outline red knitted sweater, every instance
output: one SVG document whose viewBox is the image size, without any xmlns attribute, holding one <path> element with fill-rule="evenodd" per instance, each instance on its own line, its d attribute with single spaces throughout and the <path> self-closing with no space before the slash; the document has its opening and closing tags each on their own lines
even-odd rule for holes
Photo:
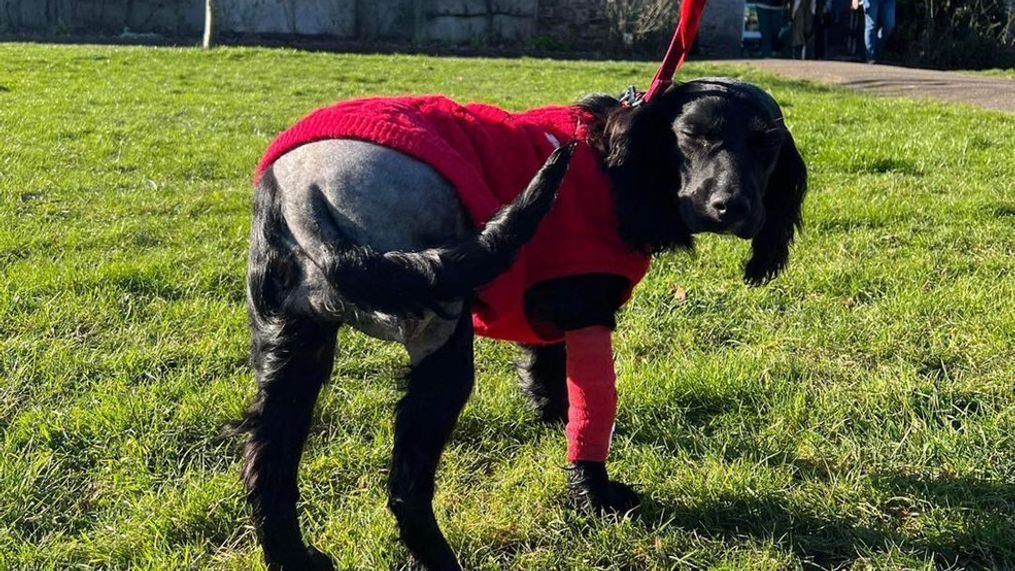
<svg viewBox="0 0 1015 571">
<path fill-rule="evenodd" d="M 359 139 L 395 149 L 431 166 L 454 186 L 471 221 L 478 229 L 525 188 L 557 144 L 585 136 L 584 125 L 590 119 L 577 107 L 547 107 L 516 114 L 483 104 L 460 105 L 442 96 L 375 98 L 350 101 L 317 110 L 280 135 L 267 150 L 258 169 L 258 176 L 283 154 L 303 144 L 325 139 Z M 542 328 L 535 330 L 525 317 L 523 303 L 525 290 L 543 280 L 589 273 L 617 274 L 629 278 L 633 288 L 647 273 L 649 257 L 631 249 L 620 237 L 611 188 L 594 151 L 584 143 L 577 148 L 556 203 L 531 242 L 524 247 L 512 267 L 480 291 L 472 312 L 476 332 L 482 336 L 530 344 L 554 343 L 563 340 L 563 332 Z"/>
</svg>

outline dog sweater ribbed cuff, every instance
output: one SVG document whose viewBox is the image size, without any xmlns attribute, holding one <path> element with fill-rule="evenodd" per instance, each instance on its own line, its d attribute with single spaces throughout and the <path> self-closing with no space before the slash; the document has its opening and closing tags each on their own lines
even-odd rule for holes
<svg viewBox="0 0 1015 571">
<path fill-rule="evenodd" d="M 603 326 L 594 326 L 567 332 L 565 338 L 567 358 L 566 363 L 569 405 L 566 432 L 568 443 L 568 462 L 587 461 L 604 462 L 608 457 L 617 408 L 616 374 L 615 373 L 610 329 Z"/>
</svg>

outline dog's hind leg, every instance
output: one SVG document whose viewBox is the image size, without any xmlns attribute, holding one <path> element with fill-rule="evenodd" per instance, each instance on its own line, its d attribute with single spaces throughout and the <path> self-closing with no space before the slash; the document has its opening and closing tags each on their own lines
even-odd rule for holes
<svg viewBox="0 0 1015 571">
<path fill-rule="evenodd" d="M 522 391 L 526 394 L 539 417 L 540 421 L 550 423 L 567 423 L 568 399 L 566 379 L 566 349 L 563 343 L 548 345 L 520 345 L 525 354 L 518 364 L 519 381 Z"/>
<path fill-rule="evenodd" d="M 241 427 L 250 434 L 245 446 L 243 477 L 248 499 L 253 509 L 256 530 L 263 547 L 265 560 L 270 570 L 333 569 L 329 558 L 312 547 L 304 546 L 298 522 L 297 507 L 298 498 L 297 473 L 314 406 L 321 387 L 332 373 L 338 325 L 314 323 L 306 319 L 286 319 L 269 328 L 259 328 L 255 319 L 252 359 L 258 385 L 258 395 Z"/>
<path fill-rule="evenodd" d="M 236 430 L 248 434 L 244 447 L 243 479 L 248 500 L 252 507 L 256 532 L 262 545 L 267 566 L 272 570 L 333 569 L 331 562 L 324 554 L 304 545 L 300 531 L 296 506 L 298 501 L 297 473 L 313 410 L 321 387 L 330 375 L 333 367 L 339 321 L 319 319 L 307 312 L 302 284 L 306 279 L 291 249 L 292 237 L 278 206 L 278 186 L 270 169 L 265 174 L 256 193 L 248 270 L 248 308 L 252 338 L 252 362 L 258 387 L 257 398 Z"/>
<path fill-rule="evenodd" d="M 445 321 L 442 325 L 455 327 L 448 338 L 446 332 L 435 332 L 448 340 L 434 350 L 433 343 L 424 338 L 407 344 L 413 364 L 408 377 L 407 393 L 398 404 L 395 421 L 394 448 L 389 484 L 389 506 L 397 520 L 402 540 L 415 557 L 430 571 L 461 569 L 454 554 L 439 528 L 432 507 L 436 472 L 442 451 L 472 390 L 474 379 L 473 350 L 473 332 L 470 311 L 464 306 L 456 324 Z M 440 329 L 442 322 L 434 323 L 434 329 Z M 427 332 L 427 338 L 436 336 Z"/>
</svg>

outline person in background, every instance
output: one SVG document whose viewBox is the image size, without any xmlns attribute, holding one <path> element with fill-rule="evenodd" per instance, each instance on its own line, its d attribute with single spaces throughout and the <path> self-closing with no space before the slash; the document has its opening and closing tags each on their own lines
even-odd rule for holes
<svg viewBox="0 0 1015 571">
<path fill-rule="evenodd" d="M 852 0 L 852 10 L 844 10 L 848 12 L 847 23 L 846 49 L 849 57 L 858 59 L 862 57 L 865 59 L 865 49 L 861 43 L 861 39 L 864 34 L 864 17 L 862 11 L 858 10 L 859 2 L 856 0 Z"/>
<path fill-rule="evenodd" d="M 894 29 L 895 25 L 895 0 L 862 0 L 865 17 L 865 31 L 864 35 L 867 63 L 877 63 L 880 56 L 879 45 L 886 41 Z M 854 10 L 859 9 L 861 0 L 852 0 L 852 6 Z"/>
<path fill-rule="evenodd" d="M 774 45 L 777 41 L 785 22 L 785 13 L 784 0 L 758 0 L 755 5 L 761 39 L 761 57 L 766 58 L 771 57 Z"/>
<path fill-rule="evenodd" d="M 792 0 L 791 11 L 793 47 L 793 57 L 801 59 L 815 59 L 815 29 L 817 9 L 817 0 Z"/>
<path fill-rule="evenodd" d="M 863 12 L 852 9 L 852 0 L 825 0 L 823 13 L 819 19 L 820 23 L 818 27 L 815 54 L 819 59 L 850 59 L 865 58 L 862 40 L 863 30 Z"/>
</svg>

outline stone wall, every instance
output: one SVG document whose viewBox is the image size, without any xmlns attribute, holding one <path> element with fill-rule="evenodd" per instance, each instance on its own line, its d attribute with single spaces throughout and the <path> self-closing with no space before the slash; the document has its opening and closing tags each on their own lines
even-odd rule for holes
<svg viewBox="0 0 1015 571">
<path fill-rule="evenodd" d="M 578 50 L 610 53 L 611 25 L 606 15 L 606 0 L 217 0 L 218 30 L 224 34 L 325 37 L 353 41 L 358 39 L 476 45 L 517 45 L 556 50 Z M 0 31 L 20 33 L 77 33 L 90 34 L 153 33 L 180 36 L 199 35 L 203 27 L 203 0 L 0 0 Z M 738 52 L 744 0 L 711 0 L 705 13 L 700 43 L 712 56 Z M 718 49 L 722 46 L 733 46 L 732 50 Z"/>
<path fill-rule="evenodd" d="M 356 36 L 356 0 L 217 0 L 216 5 L 219 30 L 230 33 L 245 34 L 302 35 L 313 36 L 328 35 L 340 38 L 352 38 Z"/>
<path fill-rule="evenodd" d="M 423 3 L 423 29 L 420 35 L 423 40 L 443 41 L 462 43 L 487 38 L 502 41 L 517 41 L 526 39 L 534 33 L 537 0 L 428 0 Z"/>
<path fill-rule="evenodd" d="M 710 0 L 705 9 L 698 42 L 702 57 L 736 57 L 740 55 L 741 47 L 741 40 L 744 23 L 745 0 Z"/>
<path fill-rule="evenodd" d="M 610 24 L 606 14 L 606 0 L 541 0 L 539 4 L 538 19 L 538 40 L 550 48 L 588 50 L 603 49 L 610 36 Z"/>
<path fill-rule="evenodd" d="M 1006 26 L 1006 40 L 1010 47 L 1011 46 L 1015 45 L 1015 0 L 1007 0 L 1008 14 L 1008 20 Z"/>
<path fill-rule="evenodd" d="M 536 39 L 548 47 L 588 51 L 609 50 L 624 50 L 623 41 L 620 37 L 619 25 L 607 17 L 607 0 L 540 0 L 536 28 Z M 702 54 L 712 57 L 731 57 L 739 55 L 744 16 L 745 0 L 710 0 L 705 9 L 698 44 Z M 667 26 L 663 40 L 668 41 L 671 32 Z M 676 6 L 671 17 L 676 21 Z"/>
</svg>

